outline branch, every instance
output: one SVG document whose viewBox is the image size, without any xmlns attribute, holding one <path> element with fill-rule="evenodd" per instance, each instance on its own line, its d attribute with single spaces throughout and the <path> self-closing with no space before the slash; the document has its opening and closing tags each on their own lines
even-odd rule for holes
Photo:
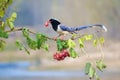
<svg viewBox="0 0 120 80">
<path fill-rule="evenodd" d="M 5 31 L 5 32 L 9 33 L 13 32 L 22 31 L 23 30 L 23 26 L 22 28 L 16 28 Z M 29 29 L 28 31 L 33 34 L 35 34 L 37 33 Z M 46 36 L 46 38 L 51 39 L 49 40 L 54 40 L 54 38 L 51 38 Z"/>
<path fill-rule="evenodd" d="M 22 28 L 15 28 L 5 31 L 5 32 L 9 33 L 13 32 L 22 31 L 23 30 L 23 26 Z M 76 37 L 75 38 L 71 37 L 72 40 L 75 40 L 84 36 L 85 35 L 87 34 L 82 34 L 84 35 L 80 35 Z M 56 39 L 46 36 L 47 39 L 51 40 L 55 40 Z M 37 33 L 29 29 L 28 31 L 33 34 L 35 34 Z"/>
<path fill-rule="evenodd" d="M 4 32 L 10 33 L 11 32 L 22 31 L 24 29 L 22 28 L 13 28 L 15 29 L 11 29 Z M 37 34 L 36 33 L 32 31 L 29 29 L 29 32 L 33 34 Z"/>
<path fill-rule="evenodd" d="M 7 33 L 18 31 L 20 31 L 24 28 L 13 28 L 15 29 L 11 29 L 4 32 L 8 32 Z"/>
</svg>

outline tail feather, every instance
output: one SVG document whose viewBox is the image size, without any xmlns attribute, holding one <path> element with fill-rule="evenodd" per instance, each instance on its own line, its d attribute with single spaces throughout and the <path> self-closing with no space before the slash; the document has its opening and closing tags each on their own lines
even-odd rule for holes
<svg viewBox="0 0 120 80">
<path fill-rule="evenodd" d="M 102 28 L 103 28 L 106 33 L 107 31 L 107 29 L 103 24 Z"/>
<path fill-rule="evenodd" d="M 107 28 L 103 25 L 99 24 L 95 24 L 93 25 L 81 26 L 77 27 L 76 30 L 77 31 L 79 31 L 83 29 L 89 28 L 98 27 L 102 28 L 105 32 L 107 32 Z"/>
</svg>

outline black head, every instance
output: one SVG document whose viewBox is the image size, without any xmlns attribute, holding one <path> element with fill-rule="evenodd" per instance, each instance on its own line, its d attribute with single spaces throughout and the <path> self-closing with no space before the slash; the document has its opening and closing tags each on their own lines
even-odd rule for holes
<svg viewBox="0 0 120 80">
<path fill-rule="evenodd" d="M 53 29 L 56 31 L 58 27 L 59 24 L 62 24 L 60 22 L 54 19 L 51 19 L 49 20 L 51 24 Z"/>
<path fill-rule="evenodd" d="M 49 20 L 52 25 L 57 25 L 62 24 L 60 22 L 54 19 L 51 19 Z"/>
</svg>

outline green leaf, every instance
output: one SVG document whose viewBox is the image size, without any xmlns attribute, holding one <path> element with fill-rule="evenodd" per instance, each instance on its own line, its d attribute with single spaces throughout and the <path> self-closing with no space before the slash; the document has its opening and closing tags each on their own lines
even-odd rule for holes
<svg viewBox="0 0 120 80">
<path fill-rule="evenodd" d="M 9 21 L 14 23 L 14 21 L 15 21 L 17 17 L 17 13 L 15 12 L 13 12 L 9 18 Z"/>
<path fill-rule="evenodd" d="M 64 49 L 67 49 L 69 47 L 68 44 L 68 40 L 62 40 L 58 39 L 56 40 L 57 44 L 57 50 L 60 51 Z"/>
<path fill-rule="evenodd" d="M 9 5 L 10 6 L 13 2 L 13 0 L 0 0 L 0 5 L 1 7 L 0 8 L 4 8 L 7 9 Z"/>
<path fill-rule="evenodd" d="M 96 80 L 100 80 L 100 77 L 95 73 Z"/>
<path fill-rule="evenodd" d="M 105 40 L 104 37 L 100 37 L 100 39 L 99 40 L 101 44 L 104 44 Z"/>
<path fill-rule="evenodd" d="M 68 44 L 68 40 L 62 40 L 62 43 L 61 41 L 63 48 L 64 49 L 65 49 L 69 48 Z"/>
<path fill-rule="evenodd" d="M 104 44 L 105 40 L 104 37 L 100 37 L 99 39 L 95 39 L 93 40 L 93 44 L 95 47 L 99 44 Z"/>
<path fill-rule="evenodd" d="M 1 18 L 4 17 L 5 11 L 0 9 L 0 16 Z"/>
<path fill-rule="evenodd" d="M 21 50 L 25 49 L 24 48 L 21 43 L 20 40 L 16 40 L 15 44 L 16 44 L 17 47 Z"/>
<path fill-rule="evenodd" d="M 97 69 L 98 68 L 101 72 L 105 67 L 106 69 L 106 65 L 102 62 L 104 61 L 100 60 L 96 62 Z"/>
<path fill-rule="evenodd" d="M 70 57 L 74 58 L 78 57 L 78 55 L 76 51 L 72 48 L 69 49 L 70 53 Z"/>
<path fill-rule="evenodd" d="M 0 4 L 1 2 L 2 4 L 8 1 L 6 0 L 0 0 Z"/>
<path fill-rule="evenodd" d="M 42 34 L 38 33 L 36 35 L 37 43 L 37 47 L 39 50 L 42 46 L 43 45 L 44 45 L 47 40 L 46 36 Z"/>
<path fill-rule="evenodd" d="M 17 17 L 17 13 L 15 12 L 13 12 L 9 18 L 7 20 L 7 25 L 11 28 L 9 29 L 14 29 L 14 21 L 15 21 Z"/>
<path fill-rule="evenodd" d="M 0 40 L 0 51 L 2 51 L 4 49 L 6 42 L 2 40 Z"/>
<path fill-rule="evenodd" d="M 39 50 L 42 44 L 40 40 L 41 40 L 40 36 L 41 38 L 41 35 L 37 33 L 36 35 L 37 43 L 37 47 Z"/>
<path fill-rule="evenodd" d="M 76 36 L 76 34 L 72 34 L 71 40 L 72 38 L 73 40 Z"/>
<path fill-rule="evenodd" d="M 84 36 L 85 40 L 92 40 L 93 36 L 94 35 L 89 34 Z"/>
<path fill-rule="evenodd" d="M 5 23 L 2 21 L 0 21 L 0 29 L 4 31 L 5 29 Z"/>
<path fill-rule="evenodd" d="M 29 48 L 36 50 L 37 46 L 37 42 L 31 38 L 29 37 L 27 37 L 27 41 Z"/>
<path fill-rule="evenodd" d="M 89 70 L 89 74 L 88 74 L 90 79 L 94 77 L 96 72 L 94 68 L 92 67 L 91 66 Z"/>
<path fill-rule="evenodd" d="M 57 39 L 56 43 L 57 41 L 57 47 L 58 51 L 61 51 L 63 49 L 62 42 L 60 39 Z"/>
<path fill-rule="evenodd" d="M 7 0 L 7 6 L 11 5 L 13 2 L 13 0 Z"/>
<path fill-rule="evenodd" d="M 68 42 L 69 49 L 70 48 L 72 48 L 76 46 L 75 42 L 73 40 L 69 39 Z"/>
<path fill-rule="evenodd" d="M 97 40 L 99 39 L 95 39 L 94 41 L 93 39 L 93 45 L 96 47 L 97 46 L 99 41 Z"/>
<path fill-rule="evenodd" d="M 78 42 L 79 41 L 80 48 L 84 48 L 84 39 L 83 38 L 79 38 Z"/>
<path fill-rule="evenodd" d="M 0 37 L 4 38 L 8 38 L 8 33 L 3 31 L 4 30 L 0 29 Z"/>
<path fill-rule="evenodd" d="M 17 13 L 15 12 L 13 12 L 11 16 L 12 20 L 14 21 L 17 17 Z"/>
<path fill-rule="evenodd" d="M 14 29 L 14 23 L 8 19 L 7 22 L 8 25 L 10 29 Z"/>
<path fill-rule="evenodd" d="M 88 74 L 91 66 L 91 63 L 89 61 L 87 64 L 86 62 L 85 70 L 85 74 Z"/>
<path fill-rule="evenodd" d="M 24 47 L 24 46 L 21 42 L 20 40 L 16 40 L 15 44 L 16 44 L 17 47 L 21 50 L 25 49 L 24 50 L 28 53 L 26 54 L 30 54 L 30 53 L 26 47 Z"/>
<path fill-rule="evenodd" d="M 49 51 L 48 48 L 49 48 L 48 44 L 44 44 L 43 47 L 45 51 Z"/>
<path fill-rule="evenodd" d="M 29 38 L 29 29 L 27 28 L 23 28 L 22 31 L 23 36 L 27 38 L 28 36 Z"/>
</svg>

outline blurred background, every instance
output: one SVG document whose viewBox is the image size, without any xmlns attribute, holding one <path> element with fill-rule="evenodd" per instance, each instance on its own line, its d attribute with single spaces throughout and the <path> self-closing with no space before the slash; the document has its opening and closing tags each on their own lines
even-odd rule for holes
<svg viewBox="0 0 120 80">
<path fill-rule="evenodd" d="M 102 72 L 98 72 L 101 78 L 101 80 L 119 80 L 120 70 L 120 50 L 119 52 L 120 44 L 120 34 L 119 36 L 120 30 L 120 0 L 14 0 L 14 2 L 7 11 L 8 15 L 15 11 L 18 15 L 17 19 L 15 22 L 15 26 L 18 27 L 28 27 L 32 29 L 34 30 L 32 31 L 40 32 L 49 36 L 53 37 L 57 35 L 50 27 L 46 29 L 44 26 L 45 21 L 49 20 L 50 18 L 54 18 L 59 20 L 62 23 L 69 26 L 78 26 L 83 25 L 94 24 L 98 23 L 103 24 L 108 28 L 108 32 L 106 33 L 102 33 L 106 40 L 105 44 L 103 47 L 103 51 L 105 55 L 105 60 L 104 60 L 107 65 L 107 68 Z M 69 80 L 88 80 L 88 78 L 84 73 L 84 69 L 85 63 L 89 60 L 85 55 L 81 53 L 79 49 L 76 49 L 80 54 L 81 57 L 75 59 L 69 58 L 68 58 L 63 61 L 58 62 L 54 60 L 53 61 L 52 55 L 57 51 L 56 46 L 54 41 L 48 41 L 48 42 L 50 46 L 49 52 L 45 52 L 44 50 L 40 50 L 32 51 L 31 49 L 31 55 L 25 54 L 25 52 L 23 51 L 19 51 L 14 44 L 15 39 L 20 39 L 24 41 L 24 38 L 21 38 L 21 33 L 13 33 L 9 36 L 11 36 L 7 41 L 8 43 L 4 51 L 0 52 L 0 80 L 62 80 L 60 79 Z M 99 56 L 99 52 L 98 50 L 94 50 L 90 45 L 88 45 L 87 49 L 90 55 L 94 59 Z"/>
</svg>

